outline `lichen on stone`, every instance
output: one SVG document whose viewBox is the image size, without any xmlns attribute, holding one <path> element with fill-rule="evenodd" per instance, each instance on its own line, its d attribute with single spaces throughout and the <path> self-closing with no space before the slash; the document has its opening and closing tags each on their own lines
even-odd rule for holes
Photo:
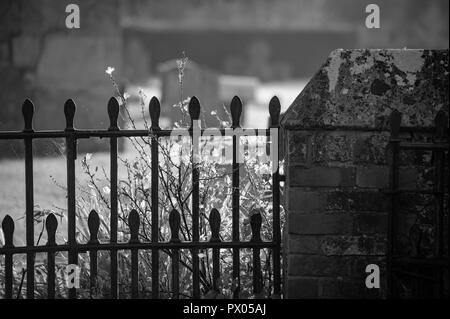
<svg viewBox="0 0 450 319">
<path fill-rule="evenodd" d="M 283 117 L 281 124 L 288 127 L 353 126 L 389 130 L 389 115 L 395 109 L 402 113 L 402 126 L 426 127 L 433 126 L 434 118 L 440 109 L 448 113 L 449 101 L 449 91 L 448 50 L 426 50 L 388 49 L 374 50 L 370 49 L 346 50 L 339 49 L 332 52 L 324 65 L 295 100 Z"/>
<path fill-rule="evenodd" d="M 393 59 L 392 62 L 398 69 L 406 73 L 415 73 L 420 72 L 424 64 L 425 60 L 423 57 L 424 50 L 411 50 L 404 49 L 400 50 L 390 50 L 390 53 Z"/>
<path fill-rule="evenodd" d="M 338 81 L 339 75 L 339 70 L 341 65 L 344 61 L 341 57 L 342 49 L 338 49 L 333 51 L 330 55 L 328 62 L 328 64 L 324 69 L 327 73 L 329 81 L 329 86 L 328 84 L 329 92 L 335 91 L 334 90 Z"/>
<path fill-rule="evenodd" d="M 367 70 L 371 69 L 374 65 L 375 61 L 374 57 L 372 55 L 366 54 L 365 55 L 366 51 L 364 51 L 356 50 L 351 53 L 349 62 L 353 64 L 351 68 L 350 69 L 350 73 L 353 75 L 357 75 L 363 73 Z"/>
</svg>

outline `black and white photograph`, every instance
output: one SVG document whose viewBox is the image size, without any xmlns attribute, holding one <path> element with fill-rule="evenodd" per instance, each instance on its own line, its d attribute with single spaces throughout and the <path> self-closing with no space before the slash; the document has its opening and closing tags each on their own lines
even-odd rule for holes
<svg viewBox="0 0 450 319">
<path fill-rule="evenodd" d="M 302 302 L 339 300 L 352 302 L 449 299 L 449 0 L 0 0 L 0 305 L 12 298 L 18 307 L 27 300 L 72 299 L 119 300 L 166 300 L 152 309 L 163 307 L 175 318 L 274 318 L 289 304 L 289 309 L 301 308 Z"/>
</svg>

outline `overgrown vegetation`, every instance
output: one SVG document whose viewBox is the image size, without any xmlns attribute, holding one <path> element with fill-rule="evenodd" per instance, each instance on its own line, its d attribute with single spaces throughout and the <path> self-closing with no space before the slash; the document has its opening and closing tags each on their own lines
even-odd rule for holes
<svg viewBox="0 0 450 319">
<path fill-rule="evenodd" d="M 211 208 L 219 209 L 222 221 L 220 234 L 223 241 L 231 241 L 232 167 L 228 161 L 214 161 L 208 156 L 194 165 L 190 154 L 182 151 L 191 147 L 189 138 L 159 138 L 159 241 L 168 241 L 170 237 L 168 217 L 171 209 L 177 209 L 181 216 L 180 237 L 181 241 L 191 241 L 192 227 L 192 168 L 196 165 L 200 173 L 200 241 L 208 241 L 211 235 L 208 219 Z M 141 224 L 139 235 L 141 242 L 151 241 L 151 158 L 150 154 L 151 132 L 146 111 L 146 97 L 144 91 L 139 90 L 142 120 L 149 133 L 149 137 L 130 137 L 129 141 L 133 149 L 134 159 L 119 157 L 119 161 L 126 171 L 126 177 L 118 180 L 118 208 L 119 212 L 118 241 L 129 241 L 128 215 L 133 208 L 139 213 Z M 251 235 L 249 220 L 252 210 L 257 209 L 262 212 L 263 222 L 261 232 L 263 240 L 272 240 L 272 192 L 271 163 L 262 161 L 249 152 L 248 147 L 244 153 L 244 160 L 240 174 L 240 228 L 241 240 L 249 240 Z M 77 241 L 85 244 L 90 238 L 87 222 L 90 211 L 94 209 L 100 216 L 99 241 L 108 242 L 110 235 L 109 223 L 110 207 L 109 177 L 105 168 L 92 165 L 93 154 L 86 154 L 82 161 L 82 169 L 88 180 L 87 185 L 81 185 L 77 194 Z M 207 297 L 230 298 L 237 287 L 232 277 L 232 249 L 221 249 L 221 280 L 218 291 L 212 291 L 212 250 L 199 250 L 200 266 L 200 283 L 202 295 Z M 273 272 L 272 251 L 268 249 L 261 249 L 263 292 L 258 296 L 252 295 L 252 250 L 241 249 L 241 279 L 240 298 L 267 297 L 272 295 Z M 101 250 L 98 254 L 98 274 L 97 287 L 89 290 L 89 254 L 79 254 L 79 264 L 82 268 L 80 296 L 87 298 L 100 298 L 109 296 L 109 280 L 110 258 L 109 252 Z M 151 297 L 152 251 L 141 251 L 139 253 L 139 294 L 142 298 Z M 192 296 L 192 258 L 190 250 L 180 250 L 180 297 L 188 298 Z M 160 250 L 159 265 L 159 289 L 161 298 L 171 298 L 171 250 Z M 131 292 L 130 251 L 118 251 L 119 271 L 119 298 L 130 298 Z M 179 113 L 179 119 L 174 123 L 174 127 L 190 127 L 188 105 L 190 98 L 183 96 L 183 75 L 187 58 L 183 56 L 178 62 L 180 97 L 180 102 L 173 106 Z M 120 91 L 113 74 L 114 68 L 108 68 L 107 72 L 116 91 L 121 107 L 121 113 L 130 128 L 136 128 L 136 119 L 132 118 L 127 104 L 128 94 Z M 36 294 L 37 298 L 46 296 L 46 255 L 36 256 Z M 67 297 L 63 273 L 64 267 L 68 262 L 66 253 L 59 252 L 57 256 L 57 297 Z M 15 287 L 18 298 L 25 295 L 26 285 L 23 285 L 25 256 L 15 259 Z M 211 140 L 203 138 L 200 145 L 201 151 L 222 152 L 218 145 L 211 147 Z M 212 112 L 221 127 L 230 127 L 231 117 L 225 107 L 227 119 L 218 118 L 217 112 Z M 45 217 L 52 211 L 45 211 L 36 216 L 36 228 L 44 229 Z M 247 145 L 265 137 L 241 137 L 241 142 Z M 62 210 L 54 212 L 65 219 L 66 211 Z M 57 236 L 65 238 L 60 229 Z M 225 136 L 224 143 L 230 143 Z M 281 210 L 282 226 L 284 218 Z"/>
</svg>

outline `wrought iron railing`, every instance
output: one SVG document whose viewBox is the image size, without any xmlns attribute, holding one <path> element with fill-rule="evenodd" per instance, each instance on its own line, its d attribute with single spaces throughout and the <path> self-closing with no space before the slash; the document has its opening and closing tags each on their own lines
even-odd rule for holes
<svg viewBox="0 0 450 319">
<path fill-rule="evenodd" d="M 191 251 L 193 276 L 192 280 L 193 298 L 201 298 L 200 286 L 199 249 L 213 249 L 213 282 L 215 286 L 220 275 L 220 249 L 233 249 L 232 274 L 239 288 L 240 268 L 240 249 L 249 248 L 253 250 L 253 291 L 256 295 L 262 291 L 260 249 L 267 248 L 273 250 L 273 286 L 272 297 L 281 297 L 280 247 L 281 243 L 280 216 L 280 176 L 278 166 L 278 154 L 270 154 L 275 169 L 272 174 L 273 214 L 273 230 L 272 241 L 262 241 L 260 234 L 262 220 L 257 211 L 251 217 L 252 237 L 250 241 L 241 241 L 239 231 L 240 202 L 239 171 L 241 164 L 237 160 L 238 154 L 239 133 L 233 133 L 239 126 L 242 104 L 238 97 L 234 97 L 230 105 L 232 124 L 228 129 L 216 129 L 224 136 L 231 132 L 233 137 L 232 182 L 232 241 L 221 241 L 219 234 L 221 220 L 219 212 L 213 208 L 209 216 L 211 235 L 209 241 L 199 241 L 199 170 L 194 164 L 192 168 L 192 241 L 180 241 L 178 234 L 180 227 L 180 213 L 175 209 L 170 212 L 169 220 L 171 239 L 167 242 L 160 242 L 158 236 L 158 186 L 159 182 L 158 169 L 158 139 L 172 135 L 174 130 L 160 129 L 159 123 L 160 111 L 160 104 L 157 98 L 152 98 L 149 105 L 151 128 L 147 130 L 123 130 L 118 127 L 119 104 L 116 98 L 110 98 L 107 109 L 110 121 L 109 129 L 98 130 L 81 130 L 74 128 L 75 104 L 70 98 L 64 105 L 66 128 L 61 131 L 34 131 L 33 126 L 34 104 L 29 100 L 24 101 L 22 109 L 25 125 L 22 131 L 0 131 L 0 140 L 23 140 L 25 145 L 26 218 L 26 246 L 16 247 L 13 242 L 15 224 L 13 220 L 8 214 L 3 220 L 2 227 L 6 243 L 0 249 L 0 255 L 5 255 L 5 298 L 13 298 L 13 255 L 18 254 L 26 254 L 26 298 L 34 298 L 35 290 L 35 279 L 34 262 L 36 253 L 47 253 L 48 286 L 48 298 L 55 298 L 55 252 L 68 252 L 68 264 L 77 264 L 79 253 L 88 252 L 90 256 L 90 285 L 94 287 L 97 274 L 97 255 L 99 251 L 111 251 L 110 272 L 111 298 L 118 298 L 118 270 L 117 251 L 122 250 L 131 250 L 131 297 L 138 297 L 138 253 L 142 250 L 152 250 L 152 298 L 159 298 L 159 252 L 164 249 L 172 251 L 172 298 L 179 298 L 179 249 L 187 249 Z M 110 242 L 102 242 L 98 241 L 99 217 L 96 211 L 92 210 L 89 215 L 88 226 L 90 233 L 90 240 L 84 244 L 78 243 L 76 239 L 76 206 L 75 167 L 77 140 L 93 137 L 110 139 Z M 47 245 L 36 246 L 34 236 L 33 140 L 38 139 L 64 138 L 66 147 L 68 241 L 64 244 L 57 244 L 55 239 L 58 223 L 54 214 L 49 214 L 46 219 Z M 152 233 L 150 242 L 142 242 L 138 236 L 140 220 L 137 210 L 130 210 L 128 219 L 131 237 L 128 242 L 118 242 L 118 149 L 117 142 L 119 137 L 144 137 L 151 136 L 151 209 Z M 269 103 L 270 128 L 263 130 L 265 135 L 270 138 L 270 129 L 278 131 L 279 126 L 280 102 L 275 96 Z M 192 97 L 189 104 L 189 112 L 192 124 L 189 130 L 194 151 L 199 142 L 192 133 L 194 129 L 194 121 L 198 120 L 200 115 L 200 104 L 197 98 Z M 76 288 L 69 288 L 69 298 L 77 298 Z M 239 298 L 239 289 L 234 289 L 233 298 Z M 198 129 L 202 134 L 205 129 Z"/>
</svg>

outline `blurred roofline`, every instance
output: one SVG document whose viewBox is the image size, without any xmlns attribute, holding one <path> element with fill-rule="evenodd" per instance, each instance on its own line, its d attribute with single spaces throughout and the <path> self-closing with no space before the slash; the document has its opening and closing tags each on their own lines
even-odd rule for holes
<svg viewBox="0 0 450 319">
<path fill-rule="evenodd" d="M 309 32 L 318 32 L 345 33 L 354 32 L 354 28 L 347 24 L 333 25 L 323 25 L 319 27 L 308 25 L 285 25 L 281 26 L 267 25 L 226 24 L 220 23 L 206 25 L 203 23 L 194 24 L 190 23 L 175 23 L 167 21 L 152 21 L 136 20 L 136 18 L 123 17 L 121 20 L 121 27 L 129 30 L 145 32 L 167 32 L 174 31 L 178 32 L 182 31 L 187 32 L 209 32 L 213 31 L 232 32 L 255 31 L 278 32 L 286 31 Z"/>
</svg>

